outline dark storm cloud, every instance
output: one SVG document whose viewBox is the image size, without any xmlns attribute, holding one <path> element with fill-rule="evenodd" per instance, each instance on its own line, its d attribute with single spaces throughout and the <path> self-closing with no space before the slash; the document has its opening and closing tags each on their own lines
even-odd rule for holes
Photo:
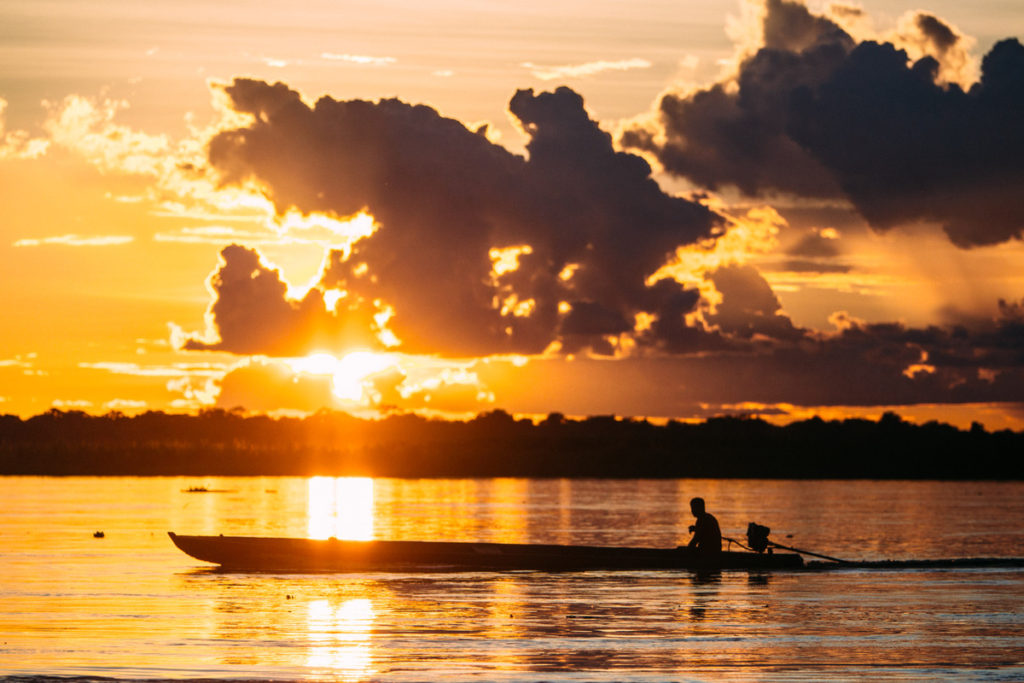
<svg viewBox="0 0 1024 683">
<path fill-rule="evenodd" d="M 998 305 L 1003 324 L 1009 326 L 1020 325 L 1024 325 L 1024 299 L 1020 302 L 1010 302 L 1000 299 Z"/>
<path fill-rule="evenodd" d="M 541 359 L 514 370 L 515 382 L 508 381 L 512 371 L 497 364 L 479 364 L 474 368 L 483 382 L 503 387 L 501 401 L 525 412 L 544 412 L 554 405 L 567 414 L 622 413 L 622 406 L 629 406 L 633 415 L 672 416 L 693 414 L 694 402 L 714 406 L 748 404 L 790 404 L 800 406 L 877 406 L 1005 402 L 1024 402 L 1024 324 L 1015 328 L 1003 319 L 986 331 L 961 328 L 909 328 L 902 325 L 850 323 L 845 331 L 829 335 L 806 335 L 794 342 L 762 347 L 762 352 L 731 352 L 694 355 L 632 357 L 613 363 L 578 358 L 573 364 Z"/>
<path fill-rule="evenodd" d="M 415 106 L 393 99 L 371 102 L 323 97 L 310 107 L 287 86 L 239 78 L 224 88 L 235 110 L 253 115 L 251 125 L 217 134 L 209 146 L 209 161 L 227 184 L 255 181 L 280 210 L 319 211 L 344 216 L 366 209 L 376 217 L 380 230 L 357 243 L 352 257 L 333 252 L 321 286 L 346 290 L 350 314 L 369 316 L 376 301 L 395 307 L 389 328 L 403 341 L 403 351 L 469 355 L 505 352 L 538 353 L 555 340 L 572 338 L 572 345 L 608 351 L 606 338 L 632 328 L 637 313 L 680 310 L 671 304 L 680 286 L 648 288 L 644 282 L 681 246 L 708 236 L 721 218 L 700 204 L 662 192 L 642 158 L 614 150 L 611 138 L 587 115 L 581 96 L 565 87 L 549 93 L 516 92 L 509 107 L 529 137 L 527 160 L 488 141 L 482 131 L 475 132 L 425 106 Z M 249 353 L 264 344 L 229 335 L 233 320 L 259 318 L 257 298 L 246 282 L 243 294 L 222 290 L 212 312 L 223 341 L 215 347 Z M 515 270 L 493 273 L 491 248 L 522 247 Z M 279 319 L 289 314 L 273 295 L 261 298 Z M 571 278 L 564 278 L 567 265 L 576 267 Z M 562 301 L 572 306 L 567 313 L 558 309 Z"/>
<path fill-rule="evenodd" d="M 1024 225 L 1024 196 L 1018 190 L 1024 180 L 1024 49 L 1014 38 L 996 44 L 983 61 L 981 80 L 967 91 L 942 81 L 943 62 L 961 58 L 961 37 L 935 16 L 919 12 L 913 23 L 916 33 L 905 40 L 930 55 L 911 62 L 906 52 L 889 43 L 856 42 L 832 20 L 811 14 L 803 5 L 783 0 L 766 0 L 762 47 L 741 63 L 733 88 L 724 82 L 690 94 L 667 94 L 658 102 L 658 131 L 636 127 L 623 134 L 623 144 L 653 152 L 668 171 L 711 189 L 734 185 L 748 195 L 788 193 L 804 197 L 846 197 L 875 229 L 887 229 L 903 223 L 926 221 L 941 224 L 953 242 L 962 247 L 996 243 L 1020 236 Z"/>
<path fill-rule="evenodd" d="M 221 252 L 222 264 L 209 281 L 216 296 L 208 312 L 219 332 L 220 341 L 208 342 L 194 337 L 186 340 L 182 348 L 189 350 L 222 350 L 240 354 L 263 354 L 281 356 L 300 356 L 314 350 L 326 350 L 351 346 L 373 346 L 372 330 L 374 323 L 372 315 L 346 311 L 338 315 L 326 309 L 322 292 L 314 287 L 300 300 L 288 299 L 287 284 L 282 280 L 279 272 L 263 263 L 256 251 L 237 245 L 230 245 Z"/>
<path fill-rule="evenodd" d="M 786 250 L 787 255 L 799 257 L 820 258 L 833 258 L 840 255 L 841 251 L 838 246 L 837 239 L 822 236 L 819 232 L 811 232 L 802 237 L 796 244 Z"/>
<path fill-rule="evenodd" d="M 874 228 L 885 228 L 920 220 L 940 223 L 953 242 L 962 247 L 997 243 L 1019 236 L 1024 228 L 1024 195 L 1019 190 L 1024 179 L 1024 129 L 1020 124 L 1024 111 L 1024 48 L 1015 39 L 998 43 L 982 62 L 982 80 L 966 93 L 954 84 L 944 88 L 935 83 L 939 64 L 930 56 L 909 64 L 906 53 L 888 44 L 866 43 L 857 46 L 829 80 L 817 88 L 798 90 L 793 99 L 790 122 L 791 135 L 831 169 L 849 199 Z"/>
<path fill-rule="evenodd" d="M 594 302 L 577 302 L 566 316 L 561 326 L 562 351 L 566 353 L 575 353 L 589 346 L 596 352 L 607 355 L 614 352 L 613 345 L 602 335 L 617 335 L 632 330 L 633 325 L 618 313 Z"/>
<path fill-rule="evenodd" d="M 835 197 L 841 192 L 830 172 L 787 134 L 789 100 L 793 91 L 802 86 L 813 86 L 825 81 L 855 44 L 833 21 L 811 14 L 801 3 L 768 0 L 762 28 L 764 47 L 742 63 L 737 79 L 738 91 L 726 81 L 689 94 L 665 94 L 658 104 L 658 120 L 665 143 L 658 143 L 653 131 L 637 128 L 625 131 L 622 144 L 654 152 L 666 170 L 712 190 L 734 185 L 748 195 L 782 192 L 814 197 Z"/>
<path fill-rule="evenodd" d="M 854 40 L 831 19 L 813 14 L 801 3 L 784 0 L 766 0 L 762 29 L 763 45 L 765 49 L 802 53 L 825 47 L 838 46 L 844 48 L 852 47 Z"/>
<path fill-rule="evenodd" d="M 694 290 L 681 291 L 668 280 L 661 280 L 653 285 L 651 292 L 660 302 L 656 308 L 656 318 L 653 322 L 650 330 L 644 332 L 637 337 L 637 341 L 643 346 L 657 349 L 670 354 L 680 354 L 724 349 L 730 346 L 717 330 L 707 331 L 701 327 L 686 324 L 685 316 L 695 311 L 700 301 L 698 292 Z"/>
<path fill-rule="evenodd" d="M 779 269 L 791 272 L 814 273 L 846 273 L 852 270 L 850 266 L 836 261 L 842 254 L 838 238 L 825 236 L 819 231 L 813 231 L 804 235 L 795 243 L 785 249 L 785 254 L 791 258 L 781 264 Z"/>
<path fill-rule="evenodd" d="M 734 265 L 720 268 L 708 275 L 723 298 L 715 313 L 706 316 L 708 321 L 733 338 L 748 339 L 759 337 L 780 340 L 796 341 L 805 335 L 805 331 L 795 327 L 790 319 L 782 313 L 782 306 L 768 283 L 754 267 Z"/>
<path fill-rule="evenodd" d="M 776 347 L 770 353 L 733 360 L 738 366 L 757 365 L 757 378 L 773 388 L 750 387 L 751 400 L 789 401 L 807 405 L 866 405 L 1016 401 L 1024 400 L 1024 324 L 1015 318 L 1012 305 L 1004 305 L 998 318 L 981 327 L 952 326 L 915 328 L 898 323 L 864 323 L 847 319 L 840 333 L 806 338 L 797 344 Z"/>
<path fill-rule="evenodd" d="M 679 247 L 707 237 L 725 220 L 698 203 L 663 193 L 643 158 L 617 150 L 573 90 L 517 91 L 508 108 L 528 137 L 527 157 L 517 156 L 433 109 L 392 99 L 375 102 L 322 98 L 311 106 L 286 85 L 239 79 L 224 88 L 236 110 L 253 116 L 251 124 L 216 135 L 209 148 L 209 162 L 225 184 L 256 183 L 282 214 L 292 209 L 346 216 L 367 209 L 381 226 L 373 235 L 329 256 L 322 281 L 300 300 L 290 299 L 282 276 L 249 248 L 229 246 L 210 284 L 216 295 L 208 314 L 219 340 L 191 338 L 184 348 L 282 356 L 376 346 L 374 315 L 393 305 L 389 327 L 403 342 L 402 351 L 458 356 L 541 352 L 556 340 L 564 354 L 620 352 L 616 337 L 631 330 L 639 351 L 614 363 L 585 358 L 530 361 L 525 365 L 475 363 L 482 383 L 525 412 L 601 413 L 632 405 L 637 415 L 692 414 L 694 404 L 884 405 L 1024 400 L 1024 302 L 1000 302 L 998 319 L 919 329 L 836 317 L 841 329 L 825 334 L 795 326 L 762 274 L 748 265 L 723 266 L 706 275 L 722 298 L 715 306 L 668 278 L 647 286 L 647 280 Z M 913 63 L 891 44 L 857 43 L 834 22 L 790 1 L 768 0 L 761 48 L 741 64 L 735 91 L 722 83 L 689 95 L 666 95 L 659 104 L 665 138 L 640 128 L 626 133 L 625 142 L 655 152 L 668 170 L 711 188 L 735 185 L 750 194 L 786 192 L 808 197 L 848 199 L 877 229 L 920 219 L 939 221 L 960 245 L 994 242 L 1019 234 L 1017 189 L 1021 174 L 1022 48 L 1014 41 L 1001 42 L 985 59 L 980 83 L 969 91 L 938 84 L 938 62 L 928 57 Z M 410 393 L 405 376 L 397 372 L 373 379 L 373 400 L 380 406 L 478 408 L 491 399 L 469 382 Z M 845 272 L 839 242 L 816 232 L 792 239 L 785 252 L 790 271 Z M 267 376 L 284 392 L 287 367 L 265 363 L 234 371 L 222 381 L 222 406 L 238 402 Z M 801 223 L 834 226 L 844 236 L 868 229 L 843 201 L 827 201 L 789 211 L 817 212 Z M 957 51 L 960 37 L 932 15 L 918 14 L 915 25 L 921 41 L 936 55 Z M 324 290 L 345 290 L 334 311 L 324 306 Z M 322 402 L 330 401 L 326 382 L 308 380 Z M 274 389 L 259 398 L 273 404 Z"/>
<path fill-rule="evenodd" d="M 851 272 L 854 269 L 848 265 L 836 263 L 831 263 L 813 259 L 792 259 L 784 262 L 778 270 L 790 272 L 801 273 L 834 274 L 842 274 Z"/>
<path fill-rule="evenodd" d="M 938 17 L 927 13 L 920 13 L 915 17 L 915 22 L 923 37 L 933 44 L 940 53 L 949 52 L 960 40 L 960 36 Z"/>
<path fill-rule="evenodd" d="M 852 323 L 838 335 L 825 340 L 811 353 L 796 353 L 791 350 L 780 351 L 774 359 L 782 365 L 793 368 L 802 363 L 819 368 L 831 379 L 842 378 L 843 384 L 832 387 L 850 388 L 851 404 L 883 404 L 887 394 L 893 404 L 1004 401 L 1020 401 L 1024 396 L 1024 339 L 1019 326 L 1003 315 L 983 329 L 969 329 L 962 326 L 911 328 L 898 323 Z M 827 393 L 829 381 L 815 391 Z M 840 403 L 834 395 L 829 402 Z"/>
</svg>

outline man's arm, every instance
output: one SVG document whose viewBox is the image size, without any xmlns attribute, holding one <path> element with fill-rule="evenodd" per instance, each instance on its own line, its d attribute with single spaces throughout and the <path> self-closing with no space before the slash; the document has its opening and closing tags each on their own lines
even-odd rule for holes
<svg viewBox="0 0 1024 683">
<path fill-rule="evenodd" d="M 691 525 L 689 528 L 690 532 L 694 534 L 687 545 L 687 548 L 694 548 L 698 546 L 698 541 L 702 534 L 699 529 L 699 520 L 697 525 Z"/>
</svg>

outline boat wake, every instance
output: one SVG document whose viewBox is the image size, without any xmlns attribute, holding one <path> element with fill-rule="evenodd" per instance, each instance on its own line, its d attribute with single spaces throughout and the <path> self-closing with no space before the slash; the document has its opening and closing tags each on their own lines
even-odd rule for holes
<svg viewBox="0 0 1024 683">
<path fill-rule="evenodd" d="M 982 558 L 969 558 L 890 560 L 833 562 L 829 561 L 809 561 L 803 569 L 810 570 L 848 570 L 869 569 L 873 570 L 884 569 L 900 570 L 905 569 L 964 569 L 1005 568 L 1024 568 L 1024 558 Z"/>
</svg>

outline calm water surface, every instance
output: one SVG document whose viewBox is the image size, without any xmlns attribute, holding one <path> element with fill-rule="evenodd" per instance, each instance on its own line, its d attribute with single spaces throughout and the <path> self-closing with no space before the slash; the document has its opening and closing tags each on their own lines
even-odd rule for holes
<svg viewBox="0 0 1024 683">
<path fill-rule="evenodd" d="M 745 573 L 699 578 L 687 572 L 647 572 L 268 575 L 219 573 L 174 549 L 165 532 L 227 534 L 674 546 L 688 540 L 689 497 L 703 494 L 727 536 L 742 537 L 749 520 L 771 525 L 775 541 L 850 559 L 1024 556 L 1024 483 L 923 482 L 439 480 L 260 478 L 36 478 L 0 477 L 0 675 L 106 676 L 120 678 L 298 678 L 332 680 L 734 680 L 907 679 L 1024 680 L 1024 571 L 1018 569 Z M 188 493 L 198 485 L 212 492 Z"/>
</svg>

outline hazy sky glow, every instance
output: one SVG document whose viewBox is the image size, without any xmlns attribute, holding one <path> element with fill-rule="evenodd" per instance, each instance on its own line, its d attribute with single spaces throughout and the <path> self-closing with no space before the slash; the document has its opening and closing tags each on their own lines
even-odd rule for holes
<svg viewBox="0 0 1024 683">
<path fill-rule="evenodd" d="M 28 416 L 48 409 L 192 411 L 213 406 L 267 412 L 339 409 L 370 415 L 398 408 L 454 417 L 499 408 L 522 414 L 605 414 L 688 419 L 726 413 L 756 413 L 772 419 L 877 415 L 894 409 L 909 418 L 1024 429 L 1024 46 L 1024 12 L 1000 1 L 831 5 L 784 2 L 351 3 L 125 2 L 0 1 L 0 262 L 4 323 L 0 330 L 0 411 Z"/>
</svg>

